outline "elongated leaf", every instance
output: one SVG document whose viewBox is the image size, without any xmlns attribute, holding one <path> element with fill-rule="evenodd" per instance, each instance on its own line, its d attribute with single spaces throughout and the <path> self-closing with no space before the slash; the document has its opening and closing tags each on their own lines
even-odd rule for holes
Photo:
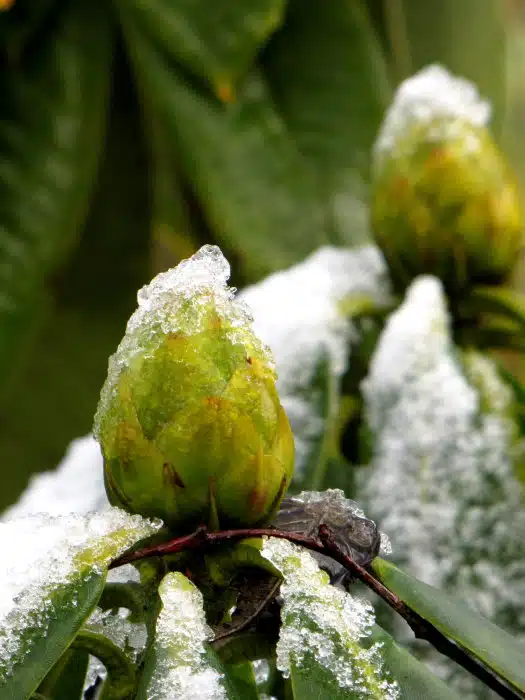
<svg viewBox="0 0 525 700">
<path fill-rule="evenodd" d="M 319 188 L 326 198 L 335 241 L 346 244 L 361 243 L 368 239 L 367 188 L 369 181 L 370 152 L 385 109 L 391 96 L 386 60 L 362 2 L 342 0 L 291 0 L 284 27 L 271 40 L 264 54 L 264 65 L 274 97 L 291 134 L 319 177 Z"/>
<path fill-rule="evenodd" d="M 143 85 L 143 90 L 153 109 L 167 126 L 183 165 L 184 173 L 198 196 L 205 215 L 218 240 L 238 252 L 240 266 L 250 269 L 253 277 L 297 261 L 327 240 L 324 228 L 325 215 L 316 188 L 315 176 L 299 153 L 272 103 L 263 80 L 259 74 L 254 73 L 246 80 L 235 104 L 223 105 L 184 81 L 174 60 L 161 52 L 141 34 L 139 27 L 132 23 L 123 8 L 121 13 L 127 30 L 128 45 Z"/>
<path fill-rule="evenodd" d="M 107 372 L 108 357 L 119 343 L 127 320 L 135 307 L 137 290 L 151 278 L 151 242 L 149 237 L 151 220 L 150 174 L 146 149 L 141 131 L 139 108 L 124 61 L 114 61 L 115 74 L 111 91 L 112 97 L 106 143 L 88 216 L 77 247 L 48 286 L 53 296 L 53 308 L 24 359 L 23 365 L 6 392 L 4 405 L 0 407 L 0 452 L 5 464 L 10 463 L 10 478 L 0 491 L 0 509 L 13 502 L 24 486 L 30 473 L 54 468 L 63 455 L 64 447 L 73 439 L 90 431 L 101 387 Z M 31 425 L 32 440 L 27 440 L 27 426 Z"/>
<path fill-rule="evenodd" d="M 259 694 L 257 688 L 256 680 L 253 667 L 249 661 L 241 664 L 230 665 L 225 667 L 225 671 L 228 677 L 230 683 L 236 690 L 238 696 L 244 700 L 259 700 Z"/>
<path fill-rule="evenodd" d="M 369 637 L 375 619 L 369 603 L 330 585 L 328 575 L 320 571 L 317 564 L 309 552 L 286 541 L 270 538 L 264 543 L 262 554 L 282 573 L 284 580 L 280 590 L 283 601 L 280 635 L 277 647 L 277 666 L 286 676 L 290 675 L 295 697 L 302 700 L 340 700 L 361 699 L 394 700 L 399 697 L 397 684 L 384 675 L 382 669 L 383 663 L 380 645 L 370 644 L 364 649 L 364 640 Z"/>
<path fill-rule="evenodd" d="M 525 654 L 525 647 L 509 634 L 469 607 L 466 603 L 412 577 L 392 564 L 380 558 L 376 558 L 372 565 L 374 572 L 385 585 L 425 619 L 430 621 L 444 634 L 472 653 L 512 685 L 520 690 L 525 692 L 525 671 L 523 661 Z"/>
<path fill-rule="evenodd" d="M 406 51 L 409 63 L 407 69 L 412 73 L 429 64 L 439 62 L 452 72 L 476 83 L 482 95 L 490 100 L 494 108 L 494 133 L 499 137 L 505 113 L 506 89 L 506 57 L 504 15 L 504 8 L 500 0 L 432 0 L 424 2 L 417 0 L 396 0 L 383 5 L 392 13 L 398 7 L 399 21 L 391 14 L 390 34 L 393 39 L 392 46 L 395 61 L 397 51 L 404 42 L 403 31 L 399 31 L 401 23 L 405 24 L 406 39 L 408 44 Z"/>
<path fill-rule="evenodd" d="M 58 662 L 65 658 L 65 663 L 61 668 L 61 672 L 52 685 L 38 689 L 46 696 L 50 696 L 55 700 L 81 700 L 88 666 L 89 656 L 87 652 L 79 649 L 69 649 Z"/>
<path fill-rule="evenodd" d="M 175 697 L 204 697 L 208 700 L 241 700 L 231 685 L 217 657 L 207 642 L 214 635 L 206 623 L 202 594 L 193 584 L 179 572 L 166 574 L 159 588 L 159 593 L 162 603 L 162 608 L 157 620 L 155 639 L 147 655 L 137 694 L 136 700 L 148 700 L 151 696 L 161 700 L 170 700 Z"/>
<path fill-rule="evenodd" d="M 382 657 L 385 669 L 398 683 L 400 691 L 400 697 L 404 700 L 460 700 L 461 696 L 452 691 L 448 686 L 428 669 L 426 665 L 419 661 L 405 649 L 397 644 L 391 636 L 380 627 L 374 626 L 370 639 L 375 643 L 381 644 Z"/>
<path fill-rule="evenodd" d="M 107 567 L 110 561 L 139 540 L 156 531 L 159 527 L 137 516 L 130 516 L 117 509 L 110 509 L 104 513 L 87 516 L 65 516 L 56 518 L 37 516 L 12 521 L 0 526 L 1 549 L 10 564 L 1 573 L 0 589 L 2 593 L 0 605 L 0 700 L 26 700 L 70 645 L 79 629 L 94 607 L 103 589 Z"/>
<path fill-rule="evenodd" d="M 53 15 L 53 24 L 28 47 L 17 63 L 2 70 L 0 81 L 0 389 L 5 382 L 22 341 L 35 315 L 35 307 L 42 303 L 42 284 L 46 273 L 53 269 L 72 245 L 83 219 L 99 156 L 110 65 L 110 25 L 104 5 L 95 7 L 86 0 L 72 0 Z"/>
<path fill-rule="evenodd" d="M 193 72 L 207 79 L 218 96 L 226 101 L 234 99 L 236 79 L 247 71 L 259 48 L 280 23 L 286 0 L 250 0 L 240 3 L 236 0 L 223 0 L 211 3 L 206 0 L 133 0 L 127 3 L 126 11 L 133 13 L 134 20 L 157 46 L 170 53 Z"/>
</svg>

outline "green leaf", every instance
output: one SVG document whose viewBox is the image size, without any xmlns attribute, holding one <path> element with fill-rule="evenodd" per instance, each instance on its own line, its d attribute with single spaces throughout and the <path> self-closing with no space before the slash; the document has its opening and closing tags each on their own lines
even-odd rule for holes
<svg viewBox="0 0 525 700">
<path fill-rule="evenodd" d="M 408 605 L 425 619 L 429 621 L 445 635 L 470 652 L 514 687 L 525 692 L 525 670 L 523 662 L 525 655 L 525 647 L 509 634 L 469 607 L 466 603 L 412 577 L 392 564 L 378 557 L 372 564 L 373 570 L 382 583 L 397 595 Z"/>
<path fill-rule="evenodd" d="M 254 670 L 251 662 L 247 662 L 239 664 L 224 666 L 225 671 L 230 683 L 236 690 L 238 696 L 244 700 L 259 700 L 259 697 Z"/>
<path fill-rule="evenodd" d="M 328 240 L 323 227 L 325 216 L 316 187 L 315 177 L 299 152 L 273 105 L 262 77 L 254 72 L 246 79 L 235 103 L 226 106 L 184 81 L 172 56 L 166 56 L 142 34 L 123 8 L 122 15 L 129 49 L 141 80 L 143 91 L 154 112 L 169 129 L 169 134 L 180 157 L 185 176 L 198 196 L 206 218 L 218 240 L 237 252 L 240 266 L 250 270 L 252 278 L 300 260 L 309 252 Z"/>
<path fill-rule="evenodd" d="M 13 362 L 35 319 L 38 307 L 45 306 L 44 280 L 71 248 L 85 215 L 86 206 L 93 183 L 101 145 L 110 66 L 110 21 L 104 6 L 95 7 L 86 0 L 73 0 L 67 4 L 61 4 L 44 32 L 35 35 L 17 62 L 3 70 L 0 79 L 0 317 L 0 390 L 13 367 Z"/>
<path fill-rule="evenodd" d="M 368 240 L 367 192 L 369 180 L 370 152 L 385 110 L 391 98 L 385 55 L 361 1 L 331 0 L 322 3 L 315 0 L 293 0 L 290 4 L 284 26 L 270 41 L 263 58 L 265 69 L 273 95 L 292 136 L 318 176 L 318 185 L 326 200 L 334 240 L 346 244 L 357 244 Z"/>
<path fill-rule="evenodd" d="M 104 587 L 105 574 L 92 574 L 86 577 L 85 572 L 79 573 L 67 585 L 57 588 L 49 598 L 56 613 L 44 625 L 35 623 L 18 632 L 20 642 L 29 651 L 23 659 L 19 658 L 11 670 L 3 654 L 0 666 L 0 700 L 25 700 L 33 692 L 52 666 L 66 650 L 85 620 L 93 610 Z M 38 615 L 38 608 L 35 604 L 34 616 Z"/>
<path fill-rule="evenodd" d="M 460 700 L 460 696 L 455 693 L 440 679 L 431 672 L 424 663 L 418 660 L 404 648 L 398 645 L 388 633 L 376 625 L 373 630 L 370 640 L 381 645 L 382 655 L 385 669 L 398 683 L 402 700 Z"/>
<path fill-rule="evenodd" d="M 146 700 L 153 696 L 159 700 L 169 700 L 174 697 L 198 695 L 199 689 L 205 685 L 210 696 L 215 695 L 232 700 L 242 700 L 230 683 L 218 658 L 207 642 L 213 634 L 206 623 L 202 594 L 194 585 L 179 572 L 166 574 L 159 587 L 159 593 L 162 603 L 162 608 L 157 619 L 155 638 L 147 654 L 137 694 L 136 700 Z"/>
<path fill-rule="evenodd" d="M 60 659 L 57 666 L 64 660 L 64 664 L 60 665 L 60 673 L 49 688 L 45 679 L 39 690 L 45 697 L 49 696 L 56 700 L 77 700 L 81 699 L 88 666 L 89 656 L 85 651 L 70 648 Z"/>
<path fill-rule="evenodd" d="M 140 122 L 139 108 L 125 61 L 116 59 L 106 144 L 88 216 L 77 248 L 47 286 L 53 297 L 53 307 L 26 355 L 22 366 L 10 385 L 0 409 L 0 454 L 11 466 L 11 475 L 0 492 L 0 510 L 14 501 L 25 485 L 30 473 L 54 468 L 63 455 L 65 446 L 73 439 L 90 431 L 102 384 L 107 373 L 108 358 L 120 342 L 127 320 L 136 306 L 136 291 L 151 278 L 151 243 L 149 234 L 151 222 L 150 170 Z M 32 440 L 26 440 L 30 424 Z"/>
<path fill-rule="evenodd" d="M 500 0 L 432 0 L 425 2 L 418 0 L 394 0 L 384 3 L 387 24 L 394 64 L 397 64 L 399 77 L 404 78 L 431 63 L 440 63 L 452 72 L 475 82 L 482 96 L 491 100 L 494 109 L 493 124 L 496 137 L 500 135 L 505 114 L 506 98 L 506 46 L 504 16 L 504 9 Z"/>
<path fill-rule="evenodd" d="M 251 0 L 241 3 L 236 0 L 223 0 L 211 3 L 206 0 L 179 0 L 175 2 L 168 0 L 135 0 L 126 3 L 126 12 L 133 13 L 133 20 L 153 42 L 194 73 L 208 80 L 217 95 L 226 102 L 234 99 L 236 80 L 247 72 L 253 62 L 260 47 L 281 22 L 286 0 Z"/>
<path fill-rule="evenodd" d="M 100 634 L 84 629 L 79 632 L 73 643 L 74 647 L 85 651 L 99 659 L 105 667 L 107 672 L 107 677 L 104 682 L 100 700 L 132 700 L 137 681 L 137 674 L 135 664 L 128 658 L 123 650 L 103 634 Z"/>
<path fill-rule="evenodd" d="M 44 516 L 33 516 L 7 522 L 0 526 L 0 545 L 10 567 L 1 573 L 0 587 L 3 597 L 0 612 L 0 700 L 27 700 L 73 641 L 78 631 L 95 606 L 102 592 L 109 563 L 132 545 L 157 530 L 159 526 L 136 516 L 131 516 L 116 509 L 109 509 L 103 513 L 86 516 L 66 516 L 55 518 Z"/>
</svg>

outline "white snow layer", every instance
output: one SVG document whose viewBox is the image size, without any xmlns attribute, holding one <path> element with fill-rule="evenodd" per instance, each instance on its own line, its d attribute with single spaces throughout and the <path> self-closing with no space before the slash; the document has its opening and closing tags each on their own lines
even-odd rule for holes
<svg viewBox="0 0 525 700">
<path fill-rule="evenodd" d="M 46 515 L 36 515 L 0 523 L 0 548 L 3 554 L 5 566 L 0 570 L 0 686 L 4 672 L 8 675 L 29 651 L 34 638 L 46 635 L 47 626 L 54 616 L 54 598 L 62 591 L 68 590 L 71 607 L 75 606 L 78 589 L 92 574 L 103 573 L 110 562 L 138 541 L 156 532 L 162 523 L 149 521 L 137 515 L 132 516 L 116 508 L 111 508 L 102 513 L 54 517 Z M 27 637 L 28 629 L 35 630 Z"/>
<path fill-rule="evenodd" d="M 446 302 L 440 282 L 433 277 L 421 277 L 413 282 L 402 305 L 390 316 L 374 354 L 367 377 L 362 386 L 366 419 L 372 433 L 373 463 L 362 472 L 361 492 L 357 495 L 369 515 L 379 522 L 392 541 L 394 561 L 428 583 L 454 592 L 493 621 L 512 631 L 525 634 L 525 511 L 522 506 L 523 490 L 513 471 L 513 438 L 515 427 L 504 409 L 510 398 L 491 361 L 483 358 L 472 361 L 461 357 L 452 342 Z"/>
<path fill-rule="evenodd" d="M 212 666 L 206 655 L 206 642 L 213 638 L 213 633 L 206 622 L 202 595 L 198 589 L 180 573 L 175 572 L 166 575 L 159 588 L 159 592 L 163 606 L 157 621 L 154 648 L 155 667 L 148 684 L 146 697 L 150 700 L 227 700 L 227 695 L 223 683 L 223 676 Z"/>
<path fill-rule="evenodd" d="M 453 76 L 442 66 L 435 64 L 423 69 L 402 83 L 397 90 L 392 103 L 387 111 L 374 147 L 374 156 L 378 157 L 390 151 L 399 137 L 415 123 L 429 122 L 433 120 L 437 122 L 457 119 L 469 122 L 478 127 L 487 125 L 491 114 L 491 104 L 481 98 L 475 85 L 464 78 Z"/>
<path fill-rule="evenodd" d="M 328 575 L 320 569 L 312 556 L 308 551 L 285 540 L 274 538 L 265 538 L 262 554 L 284 575 L 280 593 L 283 599 L 281 614 L 282 621 L 277 649 L 277 666 L 287 678 L 294 669 L 311 670 L 314 678 L 316 674 L 315 666 L 320 666 L 334 685 L 334 689 L 348 689 L 355 698 L 394 700 L 399 697 L 398 685 L 384 676 L 380 644 L 373 644 L 367 649 L 361 646 L 362 641 L 370 635 L 375 619 L 371 603 L 330 585 Z"/>
</svg>

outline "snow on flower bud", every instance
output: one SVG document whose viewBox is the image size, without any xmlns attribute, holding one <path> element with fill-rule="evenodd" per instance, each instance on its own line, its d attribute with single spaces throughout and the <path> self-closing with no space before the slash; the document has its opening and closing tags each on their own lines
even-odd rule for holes
<svg viewBox="0 0 525 700">
<path fill-rule="evenodd" d="M 134 513 L 160 517 L 173 531 L 184 532 L 200 522 L 214 526 L 259 524 L 271 519 L 292 477 L 294 454 L 293 435 L 276 391 L 272 356 L 253 333 L 251 313 L 244 304 L 234 299 L 234 290 L 227 286 L 230 268 L 218 247 L 208 245 L 173 269 L 159 275 L 138 293 L 139 306 L 130 319 L 123 339 L 112 358 L 95 419 L 94 432 L 102 447 L 106 489 L 111 503 Z"/>
<path fill-rule="evenodd" d="M 460 294 L 472 284 L 501 284 L 509 275 L 522 246 L 522 217 L 517 184 L 505 160 L 486 127 L 490 114 L 490 105 L 480 99 L 475 86 L 463 79 L 453 77 L 440 66 L 430 66 L 403 83 L 399 89 L 382 125 L 374 150 L 374 186 L 372 208 L 372 227 L 377 241 L 389 265 L 393 283 L 402 292 L 417 274 L 429 273 L 439 277 L 450 295 Z"/>
</svg>

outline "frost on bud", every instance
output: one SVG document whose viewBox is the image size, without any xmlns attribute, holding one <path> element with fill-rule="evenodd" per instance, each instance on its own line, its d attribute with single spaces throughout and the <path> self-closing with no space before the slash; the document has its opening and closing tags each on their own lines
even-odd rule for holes
<svg viewBox="0 0 525 700">
<path fill-rule="evenodd" d="M 234 299 L 234 290 L 226 286 L 230 267 L 217 246 L 204 246 L 199 252 L 170 271 L 160 274 L 138 293 L 139 306 L 128 322 L 126 333 L 111 361 L 95 419 L 94 432 L 102 447 L 106 488 L 110 502 L 134 513 L 160 517 L 174 531 L 185 531 L 199 523 L 220 526 L 261 524 L 272 517 L 293 473 L 294 446 L 292 432 L 275 388 L 275 375 L 271 355 L 253 333 L 249 309 Z"/>
<path fill-rule="evenodd" d="M 453 77 L 440 66 L 430 66 L 403 83 L 386 115 L 374 149 L 374 186 L 372 208 L 372 227 L 377 241 L 389 265 L 393 283 L 402 292 L 418 274 L 428 273 L 440 277 L 449 295 L 461 294 L 470 284 L 500 284 L 509 276 L 522 244 L 522 217 L 517 184 L 503 156 L 492 139 L 486 125 L 490 115 L 490 105 L 480 99 L 475 86 L 463 79 Z"/>
</svg>

